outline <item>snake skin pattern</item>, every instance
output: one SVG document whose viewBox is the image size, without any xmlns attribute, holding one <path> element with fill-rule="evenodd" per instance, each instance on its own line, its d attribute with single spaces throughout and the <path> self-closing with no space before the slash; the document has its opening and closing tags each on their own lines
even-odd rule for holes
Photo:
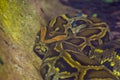
<svg viewBox="0 0 120 80">
<path fill-rule="evenodd" d="M 66 14 L 53 18 L 46 27 L 42 27 L 37 35 L 34 48 L 34 52 L 42 59 L 42 63 L 40 68 L 40 72 L 43 78 L 43 80 L 119 80 L 120 78 L 120 68 L 119 70 L 120 64 L 120 47 L 119 40 L 112 40 L 111 37 L 112 36 L 108 25 L 107 24 L 96 17 L 92 16 L 87 16 L 86 14 L 80 13 L 76 15 L 72 14 L 70 15 Z"/>
</svg>

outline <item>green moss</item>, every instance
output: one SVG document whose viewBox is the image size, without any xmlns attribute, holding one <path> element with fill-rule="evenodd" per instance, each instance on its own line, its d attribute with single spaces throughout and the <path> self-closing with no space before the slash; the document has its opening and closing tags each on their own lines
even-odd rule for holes
<svg viewBox="0 0 120 80">
<path fill-rule="evenodd" d="M 32 42 L 29 42 L 30 38 L 31 40 L 31 35 L 33 38 L 33 33 L 30 33 L 33 32 L 35 33 L 37 31 L 35 31 L 38 27 L 39 29 L 40 24 L 39 26 L 39 22 L 38 18 L 39 19 L 38 15 L 36 15 L 36 10 L 34 5 L 32 4 L 34 3 L 28 2 L 28 0 L 0 0 L 0 24 L 2 27 L 2 28 L 9 37 L 10 37 L 11 41 L 14 41 L 14 43 L 18 43 L 22 44 L 21 43 L 25 45 Z"/>
<path fill-rule="evenodd" d="M 19 33 L 16 32 L 20 32 L 19 29 L 20 31 L 20 26 L 19 28 L 20 24 L 16 21 L 19 21 L 20 18 L 19 15 L 21 11 L 21 9 L 19 5 L 19 3 L 18 5 L 16 1 L 11 1 L 11 2 L 7 0 L 0 0 L 0 13 L 1 17 L 0 15 L 1 19 L 1 23 L 3 27 L 4 25 L 4 28 L 3 28 L 6 32 L 7 34 L 11 34 L 11 37 L 16 41 L 18 41 L 18 37 L 20 37 Z"/>
</svg>

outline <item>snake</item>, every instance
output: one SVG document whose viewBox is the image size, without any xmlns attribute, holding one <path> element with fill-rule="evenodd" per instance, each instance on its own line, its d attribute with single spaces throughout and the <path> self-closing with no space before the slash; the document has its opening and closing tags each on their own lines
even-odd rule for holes
<svg viewBox="0 0 120 80">
<path fill-rule="evenodd" d="M 78 13 L 80 14 L 64 14 L 56 17 L 50 20 L 46 26 L 47 27 L 41 27 L 40 31 L 37 34 L 34 47 L 33 49 L 36 54 L 42 59 L 42 62 L 39 71 L 40 69 L 40 73 L 42 76 L 43 80 L 119 80 L 119 69 L 118 69 L 120 65 L 119 64 L 119 55 L 118 55 L 116 51 L 117 47 L 113 46 L 113 52 L 109 53 L 111 54 L 107 54 L 109 51 L 107 53 L 106 49 L 101 48 L 102 45 L 103 47 L 106 43 L 111 44 L 110 42 L 112 41 L 111 34 L 108 24 L 94 16 L 87 16 L 89 15 L 82 13 Z M 114 64 L 109 67 L 105 64 L 108 60 L 112 65 L 112 61 Z M 99 52 L 103 54 L 104 54 L 104 58 L 100 58 L 100 54 L 98 57 Z M 114 56 L 118 56 L 117 58 L 112 58 L 113 54 Z M 110 61 L 107 59 L 111 59 Z M 112 69 L 110 68 L 111 66 L 112 68 Z"/>
</svg>

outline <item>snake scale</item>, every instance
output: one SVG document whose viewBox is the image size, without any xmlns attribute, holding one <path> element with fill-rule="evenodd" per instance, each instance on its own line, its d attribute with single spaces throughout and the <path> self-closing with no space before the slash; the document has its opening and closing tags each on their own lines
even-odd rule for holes
<svg viewBox="0 0 120 80">
<path fill-rule="evenodd" d="M 96 17 L 92 16 L 87 16 L 87 15 L 83 13 L 78 13 L 80 14 L 74 14 L 68 15 L 70 14 L 64 14 L 56 17 L 52 19 L 51 20 L 46 27 L 41 27 L 41 28 L 36 37 L 36 39 L 34 47 L 34 52 L 42 59 L 42 63 L 40 67 L 40 74 L 42 75 L 43 79 L 44 80 L 120 80 L 120 68 L 119 70 L 120 64 L 120 43 L 119 45 L 120 40 L 119 39 L 113 40 L 111 37 L 111 32 L 108 25 L 103 21 L 102 21 Z"/>
</svg>

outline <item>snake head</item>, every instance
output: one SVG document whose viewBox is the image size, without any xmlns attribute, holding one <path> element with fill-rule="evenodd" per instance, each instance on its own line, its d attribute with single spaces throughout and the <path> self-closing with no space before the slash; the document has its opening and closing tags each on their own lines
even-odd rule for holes
<svg viewBox="0 0 120 80">
<path fill-rule="evenodd" d="M 40 35 L 39 37 L 40 32 L 39 31 L 36 37 L 35 46 L 34 44 L 33 50 L 42 60 L 44 56 L 47 52 L 48 51 L 48 47 L 46 45 L 45 43 L 44 45 L 44 43 L 40 41 Z"/>
<path fill-rule="evenodd" d="M 48 49 L 48 48 L 44 43 L 40 42 L 36 43 L 35 44 L 34 49 L 33 49 L 36 54 L 42 59 L 43 59 L 44 55 L 47 53 Z"/>
</svg>

